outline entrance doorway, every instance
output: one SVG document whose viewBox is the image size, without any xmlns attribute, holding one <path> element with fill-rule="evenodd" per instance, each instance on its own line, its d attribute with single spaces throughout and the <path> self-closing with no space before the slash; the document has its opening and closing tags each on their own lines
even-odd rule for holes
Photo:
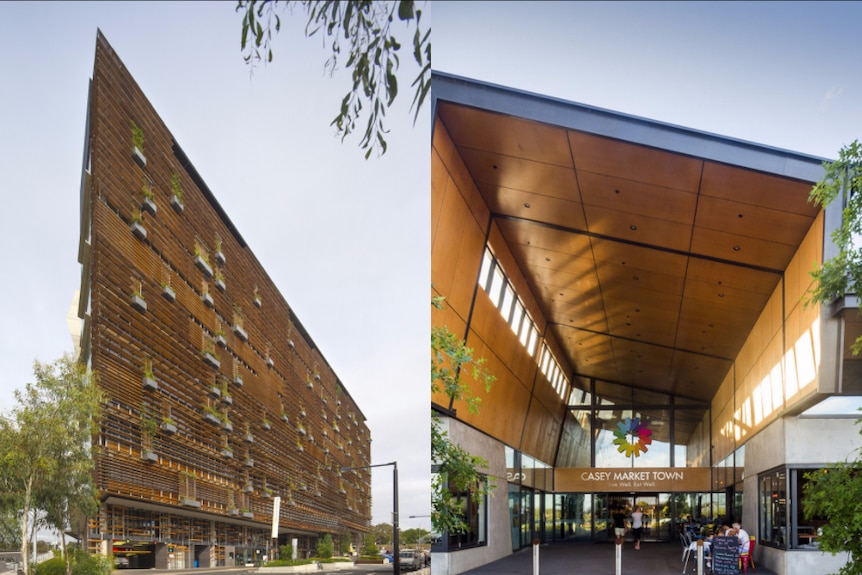
<svg viewBox="0 0 862 575">
<path fill-rule="evenodd" d="M 636 505 L 643 512 L 643 528 L 642 537 L 643 541 L 669 541 L 671 533 L 671 518 L 668 512 L 669 494 L 643 493 L 628 494 L 609 493 L 605 494 L 595 494 L 595 510 L 598 520 L 594 524 L 593 541 L 614 540 L 613 521 L 613 515 L 616 509 L 622 509 L 628 519 L 627 524 Z"/>
</svg>

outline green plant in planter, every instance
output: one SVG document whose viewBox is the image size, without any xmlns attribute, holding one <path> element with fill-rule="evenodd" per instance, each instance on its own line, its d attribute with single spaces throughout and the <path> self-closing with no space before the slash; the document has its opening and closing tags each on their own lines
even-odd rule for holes
<svg viewBox="0 0 862 575">
<path fill-rule="evenodd" d="M 143 222 L 142 213 L 140 208 L 134 203 L 132 205 L 131 219 L 132 223 L 142 224 Z"/>
<path fill-rule="evenodd" d="M 152 186 L 147 180 L 144 180 L 141 191 L 144 198 L 151 201 L 154 201 L 154 194 Z"/>
<path fill-rule="evenodd" d="M 144 151 L 144 134 L 142 129 L 132 120 L 131 125 L 132 136 L 133 146 L 136 147 L 142 154 Z"/>
<path fill-rule="evenodd" d="M 181 203 L 183 203 L 183 191 L 179 174 L 174 171 L 171 178 L 171 189 L 173 194 L 177 199 Z"/>
</svg>

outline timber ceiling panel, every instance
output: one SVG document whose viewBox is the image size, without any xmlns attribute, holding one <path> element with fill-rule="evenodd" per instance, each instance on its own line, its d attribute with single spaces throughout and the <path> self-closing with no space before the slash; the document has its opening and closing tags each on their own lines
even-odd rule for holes
<svg viewBox="0 0 862 575">
<path fill-rule="evenodd" d="M 639 144 L 438 100 L 437 111 L 531 287 L 577 375 L 705 402 L 710 401 L 818 211 L 807 201 L 811 183 Z"/>
</svg>

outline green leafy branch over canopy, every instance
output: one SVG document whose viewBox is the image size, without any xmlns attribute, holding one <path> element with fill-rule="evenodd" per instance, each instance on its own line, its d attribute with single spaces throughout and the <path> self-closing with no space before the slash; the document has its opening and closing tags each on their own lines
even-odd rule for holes
<svg viewBox="0 0 862 575">
<path fill-rule="evenodd" d="M 815 281 L 809 293 L 809 302 L 828 303 L 845 294 L 861 294 L 862 282 L 862 193 L 862 147 L 857 140 L 840 150 L 838 160 L 824 163 L 824 176 L 812 189 L 809 200 L 819 206 L 825 207 L 839 198 L 843 207 L 841 224 L 832 233 L 831 239 L 838 248 L 839 253 L 823 263 L 821 268 L 810 273 Z M 862 340 L 857 339 L 853 346 L 853 353 L 857 354 L 862 348 Z"/>
<path fill-rule="evenodd" d="M 346 51 L 344 66 L 352 72 L 352 88 L 342 99 L 339 113 L 331 123 L 343 140 L 354 131 L 365 106 L 368 117 L 360 145 L 366 152 L 366 160 L 375 149 L 380 156 L 387 150 L 384 121 L 386 109 L 391 106 L 398 94 L 397 72 L 400 65 L 399 52 L 402 46 L 392 31 L 392 24 L 397 20 L 416 27 L 412 39 L 413 57 L 420 70 L 412 85 L 415 91 L 411 107 L 414 124 L 430 89 L 431 61 L 430 27 L 423 31 L 421 27 L 422 12 L 413 1 L 335 0 L 238 0 L 236 11 L 243 11 L 241 46 L 245 61 L 253 65 L 260 61 L 271 62 L 273 58 L 272 35 L 281 29 L 281 13 L 285 8 L 299 5 L 307 15 L 305 33 L 308 38 L 320 32 L 325 35 L 331 51 L 324 69 L 334 75 Z"/>
<path fill-rule="evenodd" d="M 434 530 L 439 533 L 465 532 L 469 530 L 460 500 L 456 494 L 470 492 L 477 496 L 484 496 L 494 487 L 482 471 L 489 466 L 484 458 L 472 455 L 449 438 L 438 417 L 432 417 L 431 442 L 431 458 L 437 472 L 432 479 L 432 510 L 431 517 Z M 462 378 L 466 372 L 488 392 L 495 378 L 484 366 L 485 358 L 473 358 L 473 350 L 469 348 L 445 326 L 432 328 L 431 393 L 442 392 L 449 398 L 451 408 L 455 401 L 465 400 L 471 413 L 478 412 L 480 400 Z M 442 310 L 443 297 L 432 299 L 432 306 Z"/>
</svg>

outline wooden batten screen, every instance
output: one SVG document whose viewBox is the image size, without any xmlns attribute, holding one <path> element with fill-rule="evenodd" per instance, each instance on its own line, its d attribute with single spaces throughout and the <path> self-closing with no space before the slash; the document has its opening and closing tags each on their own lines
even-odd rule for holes
<svg viewBox="0 0 862 575">
<path fill-rule="evenodd" d="M 370 472 L 341 472 L 341 468 L 369 465 L 371 440 L 364 416 L 261 266 L 197 177 L 192 177 L 177 155 L 173 137 L 100 33 L 97 43 L 90 115 L 90 190 L 86 221 L 90 222 L 91 253 L 84 271 L 90 287 L 90 358 L 108 399 L 97 440 L 96 484 L 104 497 L 123 498 L 133 510 L 137 501 L 163 505 L 166 524 L 158 537 L 189 540 L 191 532 L 177 532 L 182 522 L 170 517 L 192 511 L 248 520 L 250 527 L 264 532 L 271 520 L 273 495 L 282 495 L 281 529 L 332 533 L 369 531 L 371 509 Z M 110 505 L 100 512 L 101 529 L 110 524 L 112 536 L 130 535 Z M 133 157 L 132 124 L 144 132 L 144 161 Z M 298 490 L 301 470 L 319 470 L 312 489 Z"/>
</svg>

